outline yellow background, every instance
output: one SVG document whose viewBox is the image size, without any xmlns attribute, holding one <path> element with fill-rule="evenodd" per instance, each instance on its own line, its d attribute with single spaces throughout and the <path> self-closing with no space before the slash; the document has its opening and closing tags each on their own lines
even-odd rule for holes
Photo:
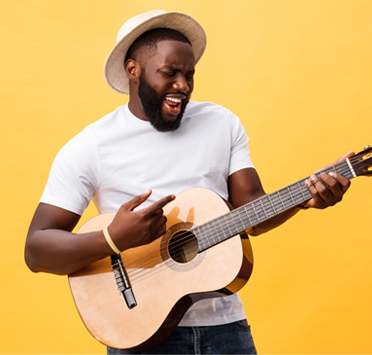
<svg viewBox="0 0 372 355">
<path fill-rule="evenodd" d="M 125 20 L 141 12 L 159 8 L 187 12 L 200 21 L 208 35 L 208 48 L 197 69 L 194 100 L 218 102 L 240 116 L 249 136 L 252 157 L 267 191 L 272 192 L 302 178 L 350 150 L 359 150 L 372 142 L 371 112 L 372 74 L 372 0 L 270 0 L 210 1 L 192 0 L 181 2 L 162 1 L 84 0 L 75 1 L 49 0 L 1 0 L 0 20 L 1 140 L 1 209 L 0 268 L 1 286 L 0 353 L 59 354 L 105 353 L 105 348 L 90 336 L 82 324 L 74 307 L 66 277 L 31 273 L 23 262 L 23 250 L 27 228 L 44 186 L 53 158 L 63 144 L 87 125 L 126 102 L 126 98 L 110 90 L 103 79 L 102 71 L 104 60 L 114 44 L 117 31 Z M 278 229 L 252 240 L 256 262 L 253 277 L 241 294 L 259 353 L 266 354 L 372 354 L 372 222 L 372 181 L 366 178 L 354 179 L 344 202 L 328 210 L 300 212 L 294 219 Z M 82 220 L 96 213 L 91 207 Z"/>
</svg>

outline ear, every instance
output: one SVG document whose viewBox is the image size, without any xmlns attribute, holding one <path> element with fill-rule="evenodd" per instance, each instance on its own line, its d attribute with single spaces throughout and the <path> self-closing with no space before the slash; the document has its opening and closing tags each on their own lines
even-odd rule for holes
<svg viewBox="0 0 372 355">
<path fill-rule="evenodd" d="M 125 70 L 130 82 L 135 83 L 137 84 L 141 73 L 141 68 L 139 63 L 132 59 L 128 59 L 126 63 L 125 64 Z"/>
</svg>

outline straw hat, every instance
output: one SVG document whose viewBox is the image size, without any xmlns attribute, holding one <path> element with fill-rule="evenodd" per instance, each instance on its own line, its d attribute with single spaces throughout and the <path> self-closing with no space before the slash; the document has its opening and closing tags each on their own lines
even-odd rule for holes
<svg viewBox="0 0 372 355">
<path fill-rule="evenodd" d="M 204 30 L 198 22 L 190 16 L 184 13 L 178 12 L 167 12 L 163 10 L 155 10 L 138 15 L 127 21 L 121 28 L 118 33 L 115 47 L 112 50 L 106 60 L 104 68 L 104 76 L 109 86 L 116 92 L 129 95 L 129 81 L 124 69 L 124 62 L 127 51 L 134 41 L 142 34 L 150 30 L 158 28 L 167 28 L 176 30 L 185 35 L 191 43 L 194 52 L 196 63 L 201 58 L 206 46 L 206 36 Z"/>
</svg>

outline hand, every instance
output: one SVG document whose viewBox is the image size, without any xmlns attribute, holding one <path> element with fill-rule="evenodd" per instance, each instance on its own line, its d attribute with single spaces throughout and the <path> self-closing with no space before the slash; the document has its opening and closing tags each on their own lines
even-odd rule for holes
<svg viewBox="0 0 372 355">
<path fill-rule="evenodd" d="M 322 173 L 319 175 L 320 179 L 314 174 L 311 175 L 309 179 L 305 181 L 306 186 L 311 194 L 312 198 L 302 205 L 305 207 L 311 207 L 321 209 L 334 205 L 342 200 L 344 194 L 348 189 L 350 185 L 350 181 L 346 178 L 339 174 L 334 172 L 330 172 L 329 174 L 325 173 Z M 329 166 L 355 155 L 355 152 L 349 152 L 342 157 L 337 160 L 332 164 L 328 165 Z"/>
<path fill-rule="evenodd" d="M 147 200 L 153 191 L 149 190 L 145 193 L 137 196 L 121 206 L 108 228 L 109 233 L 116 246 L 121 250 L 125 250 L 134 247 L 150 243 L 165 233 L 166 229 L 166 218 L 163 214 L 163 207 L 171 201 L 175 199 L 175 195 L 169 195 L 159 200 L 148 207 L 137 211 L 132 211 L 137 207 Z"/>
</svg>

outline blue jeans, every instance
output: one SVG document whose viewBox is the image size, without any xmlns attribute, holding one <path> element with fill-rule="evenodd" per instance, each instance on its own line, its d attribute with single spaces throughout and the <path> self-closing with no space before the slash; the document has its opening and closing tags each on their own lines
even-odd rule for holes
<svg viewBox="0 0 372 355">
<path fill-rule="evenodd" d="M 257 354 L 249 326 L 246 320 L 218 326 L 194 327 L 177 327 L 169 337 L 162 343 L 156 347 L 142 354 Z M 107 347 L 107 354 L 136 354 L 122 349 Z"/>
</svg>

